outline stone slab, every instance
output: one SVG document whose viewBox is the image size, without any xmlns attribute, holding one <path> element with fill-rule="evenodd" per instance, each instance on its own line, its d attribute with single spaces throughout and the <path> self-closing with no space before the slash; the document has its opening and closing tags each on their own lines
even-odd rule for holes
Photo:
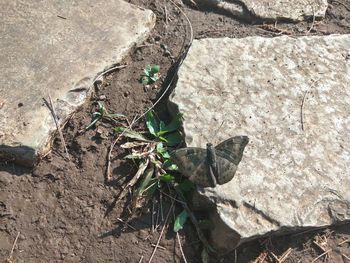
<svg viewBox="0 0 350 263">
<path fill-rule="evenodd" d="M 284 20 L 301 21 L 312 18 L 314 16 L 317 18 L 324 18 L 328 5 L 327 0 L 281 0 L 242 0 L 238 1 L 226 0 L 197 0 L 197 2 L 201 2 L 215 6 L 217 8 L 225 10 L 235 16 L 248 18 L 250 19 L 253 17 L 265 20 Z"/>
<path fill-rule="evenodd" d="M 1 15 L 0 68 L 0 157 L 13 158 L 20 162 L 29 165 L 33 164 L 35 157 L 46 152 L 50 148 L 51 135 L 55 128 L 52 116 L 43 103 L 43 98 L 47 99 L 50 92 L 59 116 L 62 121 L 80 105 L 89 95 L 91 86 L 95 77 L 104 70 L 118 63 L 136 43 L 144 40 L 155 24 L 155 16 L 150 10 L 144 10 L 120 0 L 106 1 L 89 0 L 76 2 L 66 0 L 58 1 L 0 1 Z"/>
<path fill-rule="evenodd" d="M 184 114 L 184 130 L 186 144 L 191 147 L 204 147 L 208 141 L 216 144 L 230 137 L 238 135 L 247 135 L 250 139 L 235 177 L 229 183 L 212 188 L 198 189 L 199 194 L 216 207 L 209 213 L 215 223 L 211 236 L 217 248 L 221 251 L 227 251 L 244 242 L 269 234 L 283 234 L 291 231 L 322 227 L 350 220 L 350 39 L 350 35 L 332 35 L 319 37 L 278 37 L 274 38 L 252 37 L 237 39 L 203 39 L 194 41 L 186 58 L 178 73 L 179 79 L 176 87 L 170 97 L 169 106 L 173 113 L 179 111 Z"/>
</svg>

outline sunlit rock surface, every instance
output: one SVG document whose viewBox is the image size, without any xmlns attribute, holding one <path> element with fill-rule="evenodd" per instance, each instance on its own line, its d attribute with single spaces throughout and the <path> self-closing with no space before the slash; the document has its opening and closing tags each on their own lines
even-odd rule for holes
<svg viewBox="0 0 350 263">
<path fill-rule="evenodd" d="M 219 251 L 227 251 L 246 241 L 269 234 L 280 234 L 344 222 L 350 220 L 350 72 L 350 35 L 331 35 L 319 37 L 278 37 L 274 38 L 252 37 L 237 39 L 204 39 L 194 41 L 188 55 L 178 73 L 179 79 L 176 87 L 170 97 L 169 107 L 174 113 L 179 111 L 184 114 L 184 124 L 185 140 L 188 146 L 204 147 L 208 141 L 216 144 L 230 137 L 238 135 L 247 135 L 250 139 L 235 177 L 229 183 L 212 188 L 199 189 L 199 193 L 215 205 L 210 214 L 216 227 L 210 235 Z"/>
<path fill-rule="evenodd" d="M 55 128 L 52 115 L 47 107 L 43 103 L 43 98 L 47 99 L 50 94 L 56 107 L 57 113 L 62 122 L 71 113 L 88 97 L 94 78 L 104 70 L 121 61 L 133 45 L 144 40 L 155 24 L 155 16 L 150 10 L 144 10 L 120 0 L 110 1 L 94 1 L 90 0 L 74 2 L 65 0 L 59 1 L 0 1 L 1 22 L 0 61 L 1 68 L 0 89 L 0 159 L 13 160 L 20 162 L 26 165 L 32 165 L 36 157 L 47 152 L 50 146 L 51 135 Z"/>
</svg>

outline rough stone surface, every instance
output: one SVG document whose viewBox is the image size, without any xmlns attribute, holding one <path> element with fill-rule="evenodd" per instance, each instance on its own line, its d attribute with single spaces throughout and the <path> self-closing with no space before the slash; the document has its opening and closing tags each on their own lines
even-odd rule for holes
<svg viewBox="0 0 350 263">
<path fill-rule="evenodd" d="M 244 242 L 270 233 L 279 234 L 315 227 L 321 227 L 350 220 L 350 136 L 350 35 L 333 35 L 321 37 L 302 37 L 298 38 L 282 37 L 271 38 L 253 37 L 238 39 L 207 39 L 195 40 L 180 70 L 178 83 L 170 98 L 169 107 L 174 113 L 178 110 L 184 114 L 184 125 L 185 139 L 188 146 L 205 147 L 207 140 L 216 144 L 232 136 L 239 135 L 247 135 L 250 139 L 235 177 L 229 183 L 213 188 L 199 189 L 200 195 L 216 206 L 209 212 L 216 225 L 211 236 L 219 250 L 227 251 Z"/>
<path fill-rule="evenodd" d="M 6 155 L 8 159 L 14 158 L 26 164 L 32 164 L 36 156 L 47 151 L 50 144 L 50 135 L 55 128 L 52 116 L 48 108 L 43 105 L 43 98 L 48 99 L 49 92 L 53 99 L 58 115 L 62 121 L 84 101 L 88 95 L 94 79 L 99 73 L 121 61 L 131 47 L 144 39 L 155 23 L 155 15 L 150 11 L 140 9 L 121 0 L 107 1 L 94 1 L 90 0 L 75 2 L 66 0 L 62 1 L 4 1 L 0 2 L 1 14 L 1 23 L 0 62 L 1 66 L 0 93 L 0 157 Z"/>
<path fill-rule="evenodd" d="M 300 21 L 307 19 L 314 16 L 317 18 L 324 18 L 326 10 L 328 6 L 327 0 L 281 0 L 283 1 L 277 0 L 272 1 L 270 0 L 242 0 L 238 1 L 222 0 L 196 0 L 216 6 L 218 8 L 223 9 L 231 13 L 235 16 L 244 17 L 251 15 L 257 18 L 271 20 L 279 20 L 283 19 L 287 20 Z"/>
</svg>

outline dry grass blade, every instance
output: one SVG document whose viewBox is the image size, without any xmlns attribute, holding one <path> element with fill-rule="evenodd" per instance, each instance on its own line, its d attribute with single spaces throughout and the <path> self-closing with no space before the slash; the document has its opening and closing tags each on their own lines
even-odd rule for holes
<svg viewBox="0 0 350 263">
<path fill-rule="evenodd" d="M 144 146 L 148 144 L 147 142 L 128 142 L 123 144 L 119 147 L 126 149 L 135 148 L 135 147 Z"/>
<path fill-rule="evenodd" d="M 94 79 L 92 86 L 97 82 L 95 81 L 97 81 L 106 74 L 111 72 L 117 69 L 121 69 L 127 67 L 127 65 L 125 64 L 123 65 L 118 65 L 110 68 L 106 70 L 101 73 L 96 77 Z"/>
<path fill-rule="evenodd" d="M 180 251 L 183 259 L 185 263 L 187 263 L 187 260 L 184 253 L 181 242 L 180 237 L 178 232 L 175 234 L 177 235 L 177 239 L 179 244 Z"/>
<path fill-rule="evenodd" d="M 55 108 L 53 104 L 52 98 L 51 97 L 49 93 L 49 105 L 48 105 L 52 115 L 57 129 L 61 140 L 63 145 L 64 150 L 66 154 L 68 160 L 70 160 L 68 151 L 66 145 L 65 141 L 60 125 Z"/>
<path fill-rule="evenodd" d="M 341 245 L 345 243 L 350 243 L 350 238 L 349 238 L 345 240 L 344 240 L 337 244 L 340 245 Z"/>
<path fill-rule="evenodd" d="M 141 205 L 138 205 L 138 201 L 141 196 L 142 196 L 144 192 L 148 190 L 152 185 L 153 184 L 149 185 L 151 181 L 152 177 L 154 173 L 154 168 L 152 164 L 151 166 L 147 168 L 144 172 L 143 180 L 137 190 L 134 192 L 131 203 L 131 210 L 135 209 L 133 208 L 141 207 Z M 152 223 L 153 225 L 153 220 Z"/>
<path fill-rule="evenodd" d="M 329 249 L 327 250 L 311 261 L 311 263 L 314 263 L 315 262 L 322 257 L 326 255 L 331 251 L 333 250 L 331 249 Z"/>
<path fill-rule="evenodd" d="M 315 22 L 315 11 L 313 6 L 312 5 L 313 17 L 312 23 L 308 31 L 307 32 L 308 35 L 312 30 L 314 28 Z"/>
<path fill-rule="evenodd" d="M 14 263 L 13 256 L 14 249 L 17 243 L 18 238 L 20 234 L 20 232 L 18 232 L 13 244 L 12 248 L 9 255 L 6 260 L 6 263 Z"/>
<path fill-rule="evenodd" d="M 133 178 L 131 179 L 123 190 L 118 197 L 119 198 L 115 201 L 117 202 L 125 197 L 128 192 L 131 186 L 132 188 L 137 182 L 146 169 L 149 163 L 149 161 L 150 160 L 146 159 L 145 163 L 140 164 L 139 168 L 137 172 Z"/>
</svg>

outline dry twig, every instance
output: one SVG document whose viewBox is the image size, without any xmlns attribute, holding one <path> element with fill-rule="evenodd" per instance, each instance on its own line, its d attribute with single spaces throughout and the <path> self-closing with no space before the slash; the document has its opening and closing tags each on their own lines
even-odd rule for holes
<svg viewBox="0 0 350 263">
<path fill-rule="evenodd" d="M 258 29 L 260 29 L 270 32 L 274 33 L 276 35 L 283 35 L 281 34 L 288 35 L 292 35 L 292 32 L 286 29 L 282 29 L 278 28 L 273 25 L 265 24 L 258 26 Z"/>
<path fill-rule="evenodd" d="M 130 228 L 136 231 L 136 228 L 135 228 L 131 225 L 120 218 L 117 218 L 117 222 L 118 221 L 124 224 Z"/>
<path fill-rule="evenodd" d="M 265 262 L 266 257 L 268 256 L 268 252 L 264 251 L 251 263 L 261 263 Z"/>
<path fill-rule="evenodd" d="M 319 259 L 325 255 L 326 255 L 331 251 L 333 250 L 331 249 L 329 249 L 327 250 L 318 256 L 314 259 L 313 259 L 311 263 L 313 263 L 317 261 Z"/>
<path fill-rule="evenodd" d="M 301 115 L 300 116 L 301 120 L 300 118 L 301 123 L 301 127 L 302 131 L 304 131 L 304 127 L 303 114 L 303 109 L 305 101 L 306 96 L 308 92 L 309 91 L 305 91 L 304 95 L 302 99 L 301 107 L 300 112 Z"/>
<path fill-rule="evenodd" d="M 161 231 L 155 247 L 149 260 L 148 263 L 152 262 L 152 260 L 156 252 L 156 251 L 159 246 L 159 244 L 163 235 L 165 228 L 167 224 L 168 219 L 170 215 L 174 205 L 174 201 L 172 201 L 171 205 L 168 212 L 164 222 L 164 224 Z"/>
<path fill-rule="evenodd" d="M 288 249 L 279 257 L 277 257 L 272 251 L 271 253 L 274 258 L 275 259 L 277 263 L 281 263 L 285 261 L 288 257 L 292 251 L 292 249 L 290 248 Z"/>
<path fill-rule="evenodd" d="M 166 248 L 162 246 L 158 245 L 157 247 L 163 250 L 166 250 Z M 156 244 L 151 244 L 152 247 L 156 247 Z"/>
</svg>

